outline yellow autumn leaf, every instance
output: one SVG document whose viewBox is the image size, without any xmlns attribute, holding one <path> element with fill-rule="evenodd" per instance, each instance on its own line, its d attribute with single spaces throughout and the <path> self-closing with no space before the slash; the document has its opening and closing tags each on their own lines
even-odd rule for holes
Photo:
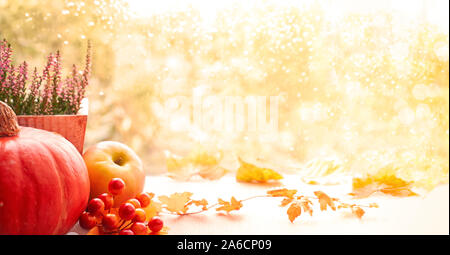
<svg viewBox="0 0 450 255">
<path fill-rule="evenodd" d="M 313 215 L 313 211 L 312 206 L 311 208 L 312 202 L 308 199 L 301 199 L 299 202 L 304 212 L 306 212 L 310 214 L 311 217 Z"/>
<path fill-rule="evenodd" d="M 292 198 L 284 198 L 281 203 L 280 206 L 283 207 L 284 207 L 294 201 L 294 199 Z"/>
<path fill-rule="evenodd" d="M 221 205 L 220 207 L 216 208 L 216 211 L 225 211 L 228 213 L 235 210 L 240 210 L 242 207 L 243 206 L 242 201 L 237 200 L 235 197 L 232 197 L 230 202 L 222 200 L 223 199 L 218 199 L 218 204 Z"/>
<path fill-rule="evenodd" d="M 217 153 L 217 155 L 212 155 L 209 153 L 201 149 L 197 149 L 192 151 L 186 159 L 187 160 L 196 165 L 209 166 L 213 166 L 218 164 L 222 157 L 222 153 Z"/>
<path fill-rule="evenodd" d="M 187 212 L 188 208 L 188 204 L 191 199 L 189 198 L 194 194 L 189 192 L 184 192 L 182 193 L 175 193 L 169 196 L 159 196 L 158 198 L 168 211 L 175 212 L 173 213 L 183 214 Z"/>
<path fill-rule="evenodd" d="M 336 208 L 334 204 L 333 199 L 328 196 L 328 195 L 321 191 L 315 191 L 314 193 L 317 197 L 319 200 L 320 208 L 322 211 L 326 211 L 328 206 L 333 210 L 336 210 Z"/>
<path fill-rule="evenodd" d="M 389 168 L 383 168 L 376 173 L 372 175 L 368 175 L 362 178 L 353 178 L 352 189 L 351 195 L 360 198 L 368 197 L 374 193 L 379 192 L 390 195 L 402 197 L 413 196 L 418 195 L 411 190 L 413 183 L 404 180 L 396 176 L 395 171 Z"/>
<path fill-rule="evenodd" d="M 148 206 L 144 208 L 143 208 L 146 214 L 146 219 L 150 219 L 159 214 L 162 210 L 162 205 L 160 202 L 154 201 L 152 200 Z"/>
<path fill-rule="evenodd" d="M 267 191 L 267 194 L 273 197 L 283 197 L 290 198 L 292 199 L 297 192 L 297 190 L 291 190 L 284 188 L 285 189 L 280 189 Z"/>
<path fill-rule="evenodd" d="M 237 181 L 246 182 L 253 182 L 262 183 L 267 182 L 271 180 L 279 180 L 283 178 L 283 176 L 277 172 L 271 169 L 265 168 L 261 168 L 249 163 L 245 162 L 241 159 L 239 157 L 240 166 L 236 174 L 236 177 Z"/>
<path fill-rule="evenodd" d="M 205 199 L 201 199 L 203 200 L 192 200 L 189 202 L 188 202 L 187 206 L 189 206 L 193 204 L 193 205 L 202 207 L 202 210 L 207 210 L 208 208 L 208 204 L 209 204 L 207 200 Z"/>
</svg>

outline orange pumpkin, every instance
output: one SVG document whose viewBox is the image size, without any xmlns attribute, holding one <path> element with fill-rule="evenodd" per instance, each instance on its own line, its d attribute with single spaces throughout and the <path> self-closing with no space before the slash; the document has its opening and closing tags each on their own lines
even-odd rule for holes
<svg viewBox="0 0 450 255">
<path fill-rule="evenodd" d="M 37 129 L 18 126 L 16 117 L 11 108 L 0 101 L 0 234 L 66 234 L 73 226 L 86 206 L 89 198 L 89 181 L 87 168 L 81 156 L 74 146 L 60 135 Z"/>
</svg>

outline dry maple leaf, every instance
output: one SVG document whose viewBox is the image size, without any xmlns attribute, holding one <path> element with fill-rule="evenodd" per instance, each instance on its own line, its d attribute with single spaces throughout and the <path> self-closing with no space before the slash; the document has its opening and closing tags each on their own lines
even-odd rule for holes
<svg viewBox="0 0 450 255">
<path fill-rule="evenodd" d="M 291 203 L 294 199 L 292 198 L 287 198 L 283 199 L 280 205 L 282 207 L 283 207 Z"/>
<path fill-rule="evenodd" d="M 314 193 L 317 197 L 319 199 L 320 209 L 323 211 L 327 210 L 327 206 L 329 206 L 333 209 L 331 210 L 336 210 L 336 208 L 334 204 L 333 199 L 331 199 L 328 195 L 321 191 L 315 191 Z"/>
<path fill-rule="evenodd" d="M 184 192 L 182 193 L 175 193 L 171 195 L 169 196 L 171 197 L 165 196 L 159 196 L 158 198 L 162 203 L 168 211 L 179 214 L 185 214 L 189 208 L 188 207 L 188 203 L 191 199 L 190 198 L 193 194 L 189 192 Z"/>
<path fill-rule="evenodd" d="M 245 162 L 241 159 L 239 157 L 240 166 L 236 174 L 236 178 L 238 181 L 247 182 L 253 182 L 262 183 L 267 182 L 271 180 L 279 180 L 283 178 L 282 175 L 271 169 L 265 168 L 261 168 L 249 163 Z"/>
<path fill-rule="evenodd" d="M 365 211 L 361 208 L 357 206 L 352 206 L 352 213 L 360 219 L 362 218 L 362 217 L 365 213 Z"/>
<path fill-rule="evenodd" d="M 208 201 L 205 199 L 201 199 L 203 200 L 192 200 L 186 205 L 188 206 L 192 204 L 196 205 L 197 206 L 201 206 L 203 211 L 208 209 L 207 205 L 208 207 Z"/>
<path fill-rule="evenodd" d="M 311 208 L 312 202 L 310 200 L 306 199 L 303 199 L 299 201 L 300 204 L 304 212 L 306 212 L 310 214 L 311 217 L 313 215 L 313 211 L 312 206 Z"/>
<path fill-rule="evenodd" d="M 283 189 L 271 190 L 267 192 L 267 194 L 273 197 L 279 197 L 294 198 L 294 196 L 297 192 L 297 190 L 290 190 L 285 188 Z"/>
<path fill-rule="evenodd" d="M 418 195 L 411 190 L 412 182 L 408 182 L 398 177 L 392 173 L 392 170 L 386 169 L 382 169 L 373 175 L 368 175 L 364 178 L 353 178 L 352 187 L 352 193 L 349 194 L 358 198 L 362 198 L 367 197 L 373 194 L 373 193 L 380 192 L 394 196 L 405 197 Z"/>
<path fill-rule="evenodd" d="M 145 214 L 146 212 L 146 218 L 149 219 L 153 218 L 153 217 L 158 215 L 162 210 L 162 205 L 160 202 L 154 201 L 152 200 L 148 206 L 144 208 Z"/>
<path fill-rule="evenodd" d="M 230 202 L 225 201 L 219 198 L 218 200 L 219 205 L 221 205 L 220 207 L 216 208 L 216 211 L 225 211 L 228 213 L 235 210 L 241 210 L 239 209 L 243 207 L 242 201 L 239 201 L 234 198 L 236 197 L 232 197 Z"/>
<path fill-rule="evenodd" d="M 301 215 L 302 209 L 301 211 L 301 206 L 299 202 L 295 202 L 291 204 L 287 211 L 288 216 L 290 221 L 293 223 L 295 219 Z"/>
</svg>

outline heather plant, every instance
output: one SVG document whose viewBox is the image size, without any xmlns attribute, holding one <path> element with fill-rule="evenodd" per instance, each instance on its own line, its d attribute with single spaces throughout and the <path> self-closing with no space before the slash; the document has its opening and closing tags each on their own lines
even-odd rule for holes
<svg viewBox="0 0 450 255">
<path fill-rule="evenodd" d="M 84 70 L 79 71 L 74 64 L 71 73 L 64 78 L 62 76 L 62 65 L 60 52 L 52 53 L 48 56 L 46 64 L 41 74 L 36 67 L 29 76 L 29 67 L 26 61 L 16 66 L 12 63 L 12 55 L 13 51 L 10 44 L 4 39 L 0 44 L 0 100 L 11 106 L 17 115 L 70 115 L 75 114 L 79 111 L 82 99 L 85 97 L 86 89 L 89 83 L 89 79 L 91 70 L 91 46 L 89 42 L 88 44 Z"/>
</svg>

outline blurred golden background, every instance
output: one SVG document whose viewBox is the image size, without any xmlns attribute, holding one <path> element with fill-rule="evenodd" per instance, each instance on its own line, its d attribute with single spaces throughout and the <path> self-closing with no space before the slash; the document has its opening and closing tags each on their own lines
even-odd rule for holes
<svg viewBox="0 0 450 255">
<path fill-rule="evenodd" d="M 195 148 L 200 147 L 212 153 L 223 152 L 226 158 L 245 157 L 276 165 L 279 171 L 300 171 L 313 165 L 316 171 L 331 168 L 354 174 L 388 168 L 408 179 L 429 186 L 448 181 L 449 157 L 449 61 L 448 0 L 385 1 L 270 1 L 218 1 L 70 0 L 0 0 L 0 38 L 7 38 L 15 51 L 15 62 L 26 60 L 32 65 L 42 65 L 47 54 L 60 48 L 67 70 L 74 63 L 82 63 L 88 38 L 92 41 L 94 51 L 92 80 L 88 93 L 90 105 L 86 147 L 102 140 L 116 140 L 127 144 L 138 153 L 145 163 L 148 173 L 165 172 L 164 151 L 185 155 Z M 162 107 L 167 99 L 176 96 L 192 96 L 193 91 L 200 91 L 205 95 L 221 95 L 244 96 L 249 95 L 280 96 L 279 133 L 275 136 L 241 132 L 232 134 L 202 130 L 175 131 L 163 120 Z"/>
</svg>

